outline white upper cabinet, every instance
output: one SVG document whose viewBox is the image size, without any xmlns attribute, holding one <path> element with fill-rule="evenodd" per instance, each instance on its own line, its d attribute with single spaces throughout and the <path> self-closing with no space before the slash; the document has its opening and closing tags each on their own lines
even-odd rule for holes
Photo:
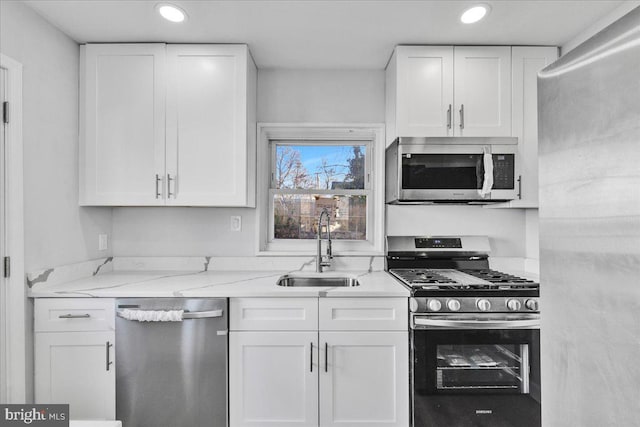
<svg viewBox="0 0 640 427">
<path fill-rule="evenodd" d="M 452 120 L 453 96 L 453 72 L 454 60 L 452 47 L 442 46 L 425 47 L 411 46 L 401 46 L 396 49 L 396 57 L 392 58 L 391 67 L 398 67 L 391 72 L 401 77 L 390 83 L 397 85 L 396 113 L 397 117 L 397 131 L 399 135 L 410 137 L 429 136 L 453 136 Z"/>
<path fill-rule="evenodd" d="M 513 80 L 512 103 L 512 135 L 518 137 L 518 155 L 521 160 L 520 167 L 521 174 L 519 199 L 507 203 L 512 207 L 529 207 L 534 208 L 538 206 L 538 125 L 537 102 L 537 73 L 555 61 L 558 57 L 558 49 L 554 47 L 513 47 L 512 49 L 512 76 Z"/>
<path fill-rule="evenodd" d="M 511 136 L 511 46 L 495 46 L 487 47 L 483 46 L 461 47 L 456 46 L 454 50 L 455 77 L 454 86 L 456 118 L 456 131 L 459 136 L 473 136 L 482 137 Z"/>
<path fill-rule="evenodd" d="M 255 137 L 255 118 L 251 111 L 255 109 L 255 92 L 256 70 L 245 46 L 223 45 L 167 45 L 167 56 L 169 71 L 169 81 L 167 93 L 167 204 L 174 205 L 207 206 L 254 206 L 255 155 L 252 151 Z"/>
<path fill-rule="evenodd" d="M 255 206 L 255 122 L 257 71 L 246 45 L 185 45 L 139 44 L 107 45 L 83 45 L 83 76 L 81 100 L 80 203 L 86 205 Z"/>
<path fill-rule="evenodd" d="M 488 136 L 511 136 L 511 46 L 470 46 L 397 46 L 387 68 L 386 81 L 386 101 L 387 145 L 397 137 Z"/>
<path fill-rule="evenodd" d="M 129 45 L 125 44 L 113 45 L 81 45 L 80 145 L 80 205 L 154 205 L 163 203 L 155 195 L 156 174 L 162 178 L 165 168 L 165 96 L 166 80 L 165 45 L 159 44 Z"/>
</svg>

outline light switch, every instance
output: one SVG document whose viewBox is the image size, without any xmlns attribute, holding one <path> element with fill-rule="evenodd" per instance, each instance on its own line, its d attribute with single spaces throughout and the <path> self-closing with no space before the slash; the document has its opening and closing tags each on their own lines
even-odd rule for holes
<svg viewBox="0 0 640 427">
<path fill-rule="evenodd" d="M 98 248 L 100 251 L 104 251 L 108 250 L 108 235 L 106 234 L 99 234 L 98 237 L 99 239 L 98 244 Z"/>
<path fill-rule="evenodd" d="M 241 216 L 231 216 L 230 219 L 230 227 L 231 231 L 241 231 Z"/>
</svg>

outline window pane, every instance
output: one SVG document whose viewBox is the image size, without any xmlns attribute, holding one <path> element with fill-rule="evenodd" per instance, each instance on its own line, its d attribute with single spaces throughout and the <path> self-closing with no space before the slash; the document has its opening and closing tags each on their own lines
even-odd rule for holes
<svg viewBox="0 0 640 427">
<path fill-rule="evenodd" d="M 324 208 L 330 211 L 330 229 L 332 239 L 366 240 L 366 196 L 360 195 L 343 196 L 286 194 L 275 194 L 274 199 L 274 238 L 279 239 L 313 239 L 317 237 L 318 218 Z M 323 220 L 323 234 L 325 224 Z"/>
<path fill-rule="evenodd" d="M 276 144 L 276 155 L 275 164 L 273 168 L 275 173 L 275 188 L 280 189 L 364 189 L 366 145 L 286 145 Z"/>
</svg>

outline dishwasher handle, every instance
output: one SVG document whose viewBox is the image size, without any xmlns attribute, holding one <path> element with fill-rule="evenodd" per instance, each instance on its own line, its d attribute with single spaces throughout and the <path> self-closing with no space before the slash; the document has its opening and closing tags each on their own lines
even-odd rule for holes
<svg viewBox="0 0 640 427">
<path fill-rule="evenodd" d="M 224 313 L 224 309 L 220 309 L 216 310 L 206 311 L 191 312 L 185 311 L 182 315 L 182 319 L 197 319 L 214 318 L 218 318 L 223 317 Z M 118 310 L 117 316 L 124 319 L 122 313 Z M 149 310 L 152 311 L 161 311 L 159 312 L 168 311 L 173 311 L 171 310 Z M 137 309 L 144 312 L 144 309 Z M 129 320 L 128 318 L 124 320 Z"/>
<path fill-rule="evenodd" d="M 212 318 L 223 317 L 224 310 L 220 309 L 218 310 L 207 311 L 191 312 L 183 312 L 183 319 L 193 319 Z"/>
</svg>

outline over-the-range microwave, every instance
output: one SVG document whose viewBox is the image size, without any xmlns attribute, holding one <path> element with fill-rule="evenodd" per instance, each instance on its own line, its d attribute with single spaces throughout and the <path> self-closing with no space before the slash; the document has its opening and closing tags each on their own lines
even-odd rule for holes
<svg viewBox="0 0 640 427">
<path fill-rule="evenodd" d="M 386 150 L 386 202 L 395 204 L 408 203 L 464 202 L 473 203 L 482 203 L 513 200 L 519 196 L 519 160 L 517 156 L 517 137 L 436 137 L 420 138 L 397 138 Z"/>
</svg>

